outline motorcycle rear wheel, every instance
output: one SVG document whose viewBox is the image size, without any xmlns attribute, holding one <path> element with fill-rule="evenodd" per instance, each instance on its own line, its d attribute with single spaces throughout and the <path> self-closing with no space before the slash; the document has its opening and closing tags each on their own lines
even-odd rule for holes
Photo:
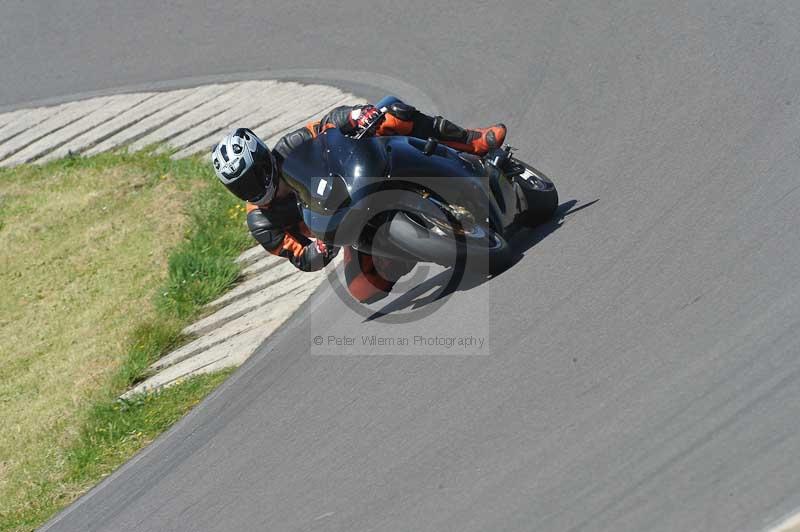
<svg viewBox="0 0 800 532">
<path fill-rule="evenodd" d="M 540 171 L 527 164 L 515 159 L 513 163 L 520 165 L 523 169 L 514 177 L 515 181 L 520 187 L 526 199 L 527 209 L 518 215 L 517 220 L 522 224 L 530 227 L 538 225 L 552 218 L 559 204 L 558 192 L 552 181 Z"/>
</svg>

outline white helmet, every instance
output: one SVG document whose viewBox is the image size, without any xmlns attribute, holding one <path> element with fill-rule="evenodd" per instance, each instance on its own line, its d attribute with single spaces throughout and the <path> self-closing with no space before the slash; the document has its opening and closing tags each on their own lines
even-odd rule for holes
<svg viewBox="0 0 800 532">
<path fill-rule="evenodd" d="M 217 177 L 232 193 L 241 199 L 260 206 L 266 205 L 273 199 L 277 186 L 277 166 L 274 156 L 263 141 L 256 136 L 250 129 L 242 128 L 237 128 L 223 138 L 212 150 L 211 158 Z"/>
</svg>

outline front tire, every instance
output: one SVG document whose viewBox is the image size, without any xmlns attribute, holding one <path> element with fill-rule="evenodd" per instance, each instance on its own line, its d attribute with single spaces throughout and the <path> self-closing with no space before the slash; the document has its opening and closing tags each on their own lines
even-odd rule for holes
<svg viewBox="0 0 800 532">
<path fill-rule="evenodd" d="M 478 272 L 498 273 L 508 268 L 513 261 L 513 254 L 510 246 L 503 236 L 490 229 L 480 228 L 483 233 L 479 236 L 466 236 L 458 239 L 452 234 L 440 234 L 428 227 L 421 221 L 403 212 L 398 212 L 388 224 L 388 237 L 393 244 L 424 262 L 432 262 L 447 267 L 462 267 L 466 270 Z"/>
</svg>

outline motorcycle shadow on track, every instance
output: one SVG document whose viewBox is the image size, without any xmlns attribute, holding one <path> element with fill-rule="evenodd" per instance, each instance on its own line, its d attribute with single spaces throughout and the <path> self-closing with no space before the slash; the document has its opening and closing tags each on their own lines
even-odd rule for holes
<svg viewBox="0 0 800 532">
<path fill-rule="evenodd" d="M 372 321 L 402 310 L 417 310 L 458 291 L 467 291 L 501 275 L 497 274 L 492 276 L 472 274 L 465 272 L 460 282 L 448 289 L 449 282 L 453 275 L 451 267 L 416 285 L 388 303 L 368 317 L 364 321 Z M 563 224 L 566 217 L 597 203 L 599 198 L 575 208 L 579 201 L 573 199 L 560 204 L 551 220 L 530 229 L 520 229 L 511 236 L 508 241 L 515 254 L 514 264 L 518 263 L 528 250 L 560 228 Z"/>
</svg>

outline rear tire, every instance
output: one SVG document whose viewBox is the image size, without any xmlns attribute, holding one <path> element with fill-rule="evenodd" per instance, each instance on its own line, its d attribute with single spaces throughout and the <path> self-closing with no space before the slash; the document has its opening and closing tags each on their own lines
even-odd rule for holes
<svg viewBox="0 0 800 532">
<path fill-rule="evenodd" d="M 520 161 L 514 160 L 514 162 L 524 167 L 524 171 L 514 177 L 515 181 L 520 187 L 525 197 L 528 208 L 517 216 L 517 222 L 527 226 L 536 226 L 552 218 L 559 204 L 558 194 L 555 186 L 552 181 L 540 171 Z"/>
</svg>

